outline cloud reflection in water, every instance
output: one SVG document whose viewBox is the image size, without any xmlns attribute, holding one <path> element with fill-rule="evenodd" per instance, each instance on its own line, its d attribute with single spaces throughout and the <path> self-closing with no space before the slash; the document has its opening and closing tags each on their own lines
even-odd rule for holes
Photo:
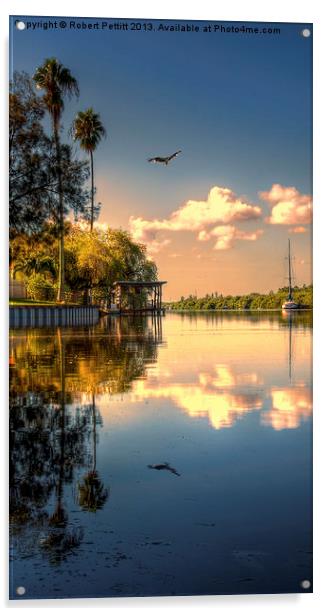
<svg viewBox="0 0 327 616">
<path fill-rule="evenodd" d="M 218 364 L 212 373 L 208 372 L 201 372 L 196 383 L 171 382 L 171 374 L 164 383 L 161 375 L 160 384 L 153 375 L 147 380 L 134 381 L 131 397 L 132 401 L 155 399 L 171 400 L 179 409 L 185 412 L 192 418 L 206 418 L 214 429 L 228 428 L 233 426 L 242 416 L 255 411 L 261 411 L 261 423 L 276 430 L 297 428 L 312 412 L 311 394 L 309 388 L 303 385 L 294 387 L 276 388 L 270 388 L 265 396 L 264 384 L 261 377 L 255 372 L 238 372 L 227 365 Z M 264 410 L 265 399 L 268 395 L 270 411 Z"/>
</svg>

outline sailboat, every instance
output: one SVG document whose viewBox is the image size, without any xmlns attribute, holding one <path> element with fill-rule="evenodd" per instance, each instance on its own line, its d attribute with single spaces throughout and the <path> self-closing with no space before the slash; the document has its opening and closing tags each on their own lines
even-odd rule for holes
<svg viewBox="0 0 327 616">
<path fill-rule="evenodd" d="M 292 281 L 291 255 L 290 240 L 289 238 L 288 243 L 288 275 L 289 287 L 288 298 L 282 305 L 282 309 L 285 310 L 294 310 L 299 308 L 300 307 L 298 303 L 297 303 L 293 300 Z"/>
</svg>

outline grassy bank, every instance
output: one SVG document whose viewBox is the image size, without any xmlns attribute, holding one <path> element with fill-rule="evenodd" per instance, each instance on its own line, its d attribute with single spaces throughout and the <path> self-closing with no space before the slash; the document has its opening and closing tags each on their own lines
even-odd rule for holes
<svg viewBox="0 0 327 616">
<path fill-rule="evenodd" d="M 40 301 L 29 299 L 16 299 L 14 300 L 10 300 L 9 304 L 10 306 L 14 306 L 21 307 L 19 306 L 32 307 L 49 307 L 54 306 L 52 307 L 64 306 L 69 307 L 74 307 L 78 306 L 78 304 L 70 303 L 64 303 L 66 304 L 59 303 L 52 301 Z"/>
</svg>

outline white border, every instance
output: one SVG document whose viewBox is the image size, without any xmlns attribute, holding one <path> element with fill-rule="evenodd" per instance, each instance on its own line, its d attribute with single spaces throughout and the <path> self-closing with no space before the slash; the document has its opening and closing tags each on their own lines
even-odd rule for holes
<svg viewBox="0 0 327 616">
<path fill-rule="evenodd" d="M 327 33 L 326 4 L 318 0 L 271 0 L 267 3 L 260 0 L 204 0 L 200 2 L 176 0 L 167 0 L 159 4 L 147 0 L 116 2 L 109 3 L 104 0 L 93 0 L 87 5 L 76 0 L 58 0 L 54 3 L 45 4 L 44 0 L 2 0 L 0 7 L 1 44 L 4 52 L 1 64 L 2 92 L 7 92 L 8 65 L 8 14 L 53 15 L 63 16 L 68 15 L 99 17 L 127 17 L 253 21 L 291 21 L 314 24 L 314 202 L 315 206 L 314 223 L 314 282 L 315 286 L 314 337 L 314 496 L 315 505 L 314 526 L 314 593 L 305 595 L 271 595 L 146 599 L 109 599 L 8 602 L 7 543 L 7 486 L 7 474 L 3 481 L 1 550 L 3 570 L 0 575 L 2 604 L 5 609 L 18 608 L 34 611 L 36 607 L 45 610 L 61 608 L 62 614 L 82 609 L 99 608 L 110 609 L 112 613 L 161 613 L 169 610 L 173 615 L 185 607 L 190 615 L 204 609 L 209 614 L 217 614 L 217 610 L 226 610 L 230 614 L 274 614 L 301 615 L 326 613 L 327 604 L 326 561 L 327 550 L 326 537 L 327 514 L 326 501 L 326 426 L 327 409 L 325 387 L 327 376 L 326 314 L 327 310 L 326 291 L 327 286 L 325 270 L 327 266 L 326 235 L 326 148 L 326 70 L 325 66 Z M 7 469 L 7 348 L 6 343 L 7 323 L 6 290 L 7 278 L 7 187 L 5 181 L 2 196 L 0 234 L 1 265 L 0 272 L 3 323 L 2 348 L 0 354 L 3 401 L 1 408 L 3 445 L 1 467 Z M 2 96 L 1 104 L 2 134 L 7 135 L 7 105 Z M 7 140 L 1 149 L 1 162 L 2 178 L 7 176 Z"/>
</svg>

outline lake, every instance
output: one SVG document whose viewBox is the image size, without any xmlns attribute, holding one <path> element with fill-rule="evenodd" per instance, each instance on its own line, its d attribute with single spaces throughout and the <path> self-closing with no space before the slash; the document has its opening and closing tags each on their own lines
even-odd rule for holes
<svg viewBox="0 0 327 616">
<path fill-rule="evenodd" d="M 46 329 L 18 329 L 10 331 L 10 393 L 11 599 L 257 593 L 312 592 L 301 585 L 304 580 L 312 581 L 312 400 L 311 381 L 312 324 L 310 311 L 283 315 L 279 312 L 168 313 L 165 317 L 106 317 L 93 327 Z"/>
</svg>

